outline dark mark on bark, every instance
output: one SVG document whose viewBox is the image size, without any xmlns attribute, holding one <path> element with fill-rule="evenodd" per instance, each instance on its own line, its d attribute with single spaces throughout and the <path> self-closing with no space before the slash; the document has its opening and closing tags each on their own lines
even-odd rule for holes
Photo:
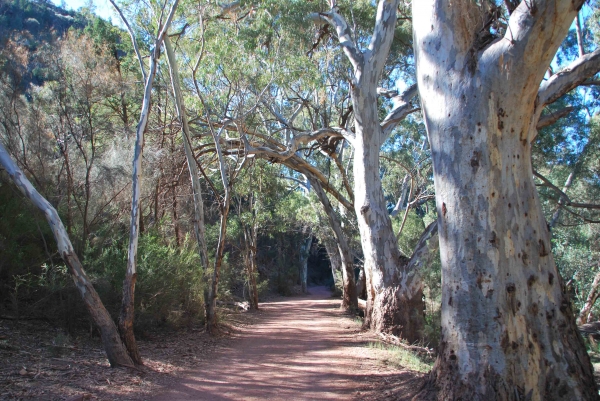
<svg viewBox="0 0 600 401">
<path fill-rule="evenodd" d="M 543 257 L 548 255 L 548 252 L 545 245 L 544 241 L 540 239 L 538 242 L 539 244 L 539 256 Z"/>
</svg>

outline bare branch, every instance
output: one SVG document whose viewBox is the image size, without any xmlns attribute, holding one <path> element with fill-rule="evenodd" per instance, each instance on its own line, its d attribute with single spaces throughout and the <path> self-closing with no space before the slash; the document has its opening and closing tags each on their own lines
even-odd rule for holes
<svg viewBox="0 0 600 401">
<path fill-rule="evenodd" d="M 555 123 L 555 122 L 571 113 L 576 108 L 569 106 L 554 112 L 551 112 L 543 116 L 538 120 L 537 129 L 538 130 L 551 125 Z"/>
<path fill-rule="evenodd" d="M 593 52 L 580 57 L 572 63 L 566 68 L 554 75 L 548 80 L 543 82 L 538 91 L 537 103 L 538 107 L 542 107 L 555 101 L 565 94 L 579 85 L 585 82 L 585 80 L 594 75 L 600 70 L 600 48 Z"/>
<path fill-rule="evenodd" d="M 579 53 L 579 57 L 582 57 L 585 53 L 584 45 L 583 40 L 583 34 L 581 24 L 581 14 L 582 13 L 578 12 L 575 23 L 576 29 L 578 48 Z"/>
<path fill-rule="evenodd" d="M 134 48 L 135 53 L 139 63 L 143 78 L 146 83 L 147 77 L 144 66 L 142 57 L 140 53 L 134 33 L 126 18 L 119 7 L 117 5 L 114 0 L 109 0 L 120 16 L 128 31 L 131 38 L 132 44 Z"/>
<path fill-rule="evenodd" d="M 330 12 L 325 13 L 311 14 L 310 17 L 316 21 L 320 19 L 330 24 L 336 31 L 339 42 L 353 66 L 355 71 L 359 71 L 362 70 L 364 61 L 363 55 L 359 49 L 355 45 L 352 39 L 352 34 L 349 26 L 344 17 L 335 11 L 336 7 L 334 6 Z"/>
<path fill-rule="evenodd" d="M 393 39 L 396 22 L 396 14 L 399 2 L 398 0 L 379 0 L 378 5 L 375 26 L 368 49 L 364 55 L 367 64 L 372 64 L 370 69 L 378 78 L 382 71 L 386 62 Z"/>
<path fill-rule="evenodd" d="M 391 98 L 396 101 L 396 105 L 380 124 L 382 129 L 382 143 L 386 140 L 396 126 L 410 114 L 421 109 L 412 107 L 410 101 L 418 94 L 418 89 L 416 83 L 399 95 Z"/>
<path fill-rule="evenodd" d="M 562 201 L 562 206 L 568 206 L 578 208 L 597 210 L 600 210 L 600 204 L 595 204 L 576 202 L 572 202 L 566 193 L 555 185 L 545 177 L 536 171 L 534 170 L 533 174 L 542 181 L 545 185 L 553 190 L 558 193 L 560 201 Z"/>
</svg>

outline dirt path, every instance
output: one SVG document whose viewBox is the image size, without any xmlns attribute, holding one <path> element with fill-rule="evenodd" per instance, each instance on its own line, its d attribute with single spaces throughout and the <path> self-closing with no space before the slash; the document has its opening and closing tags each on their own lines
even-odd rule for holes
<svg viewBox="0 0 600 401">
<path fill-rule="evenodd" d="M 405 371 L 406 378 L 397 372 L 392 372 L 371 356 L 376 351 L 365 346 L 372 339 L 368 333 L 360 333 L 360 324 L 339 312 L 339 300 L 332 299 L 328 290 L 323 287 L 311 287 L 309 296 L 292 298 L 264 304 L 255 324 L 240 329 L 228 346 L 216 352 L 211 360 L 202 362 L 196 370 L 187 372 L 182 380 L 166 392 L 156 397 L 154 401 L 201 400 L 312 400 L 384 399 L 385 383 L 403 381 L 409 387 L 416 387 L 419 376 Z M 401 399 L 397 391 L 393 391 L 393 399 Z M 383 388 L 374 388 L 383 384 Z"/>
</svg>

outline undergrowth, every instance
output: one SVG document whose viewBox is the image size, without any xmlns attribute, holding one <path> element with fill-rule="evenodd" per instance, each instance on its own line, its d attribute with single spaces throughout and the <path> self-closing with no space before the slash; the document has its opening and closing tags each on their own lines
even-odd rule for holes
<svg viewBox="0 0 600 401">
<path fill-rule="evenodd" d="M 427 373 L 433 368 L 433 359 L 428 357 L 424 357 L 401 347 L 378 342 L 371 342 L 367 344 L 368 348 L 387 351 L 389 358 L 385 358 L 383 361 L 398 368 L 403 368 L 422 373 Z"/>
</svg>

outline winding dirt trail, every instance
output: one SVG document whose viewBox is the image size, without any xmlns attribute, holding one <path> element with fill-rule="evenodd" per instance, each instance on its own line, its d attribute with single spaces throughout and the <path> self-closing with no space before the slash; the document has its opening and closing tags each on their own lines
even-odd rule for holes
<svg viewBox="0 0 600 401">
<path fill-rule="evenodd" d="M 387 395 L 383 386 L 390 380 L 398 383 L 398 379 L 413 383 L 415 377 L 412 372 L 392 372 L 371 356 L 374 350 L 364 346 L 373 338 L 367 333 L 360 333 L 360 323 L 350 319 L 339 311 L 339 300 L 333 299 L 326 287 L 312 287 L 308 296 L 291 298 L 262 304 L 256 323 L 240 329 L 228 346 L 216 352 L 210 361 L 204 361 L 194 371 L 188 372 L 175 386 L 153 399 L 157 401 L 198 400 L 316 400 L 387 399 L 373 394 Z M 401 399 L 397 391 L 393 391 L 395 400 Z"/>
</svg>

